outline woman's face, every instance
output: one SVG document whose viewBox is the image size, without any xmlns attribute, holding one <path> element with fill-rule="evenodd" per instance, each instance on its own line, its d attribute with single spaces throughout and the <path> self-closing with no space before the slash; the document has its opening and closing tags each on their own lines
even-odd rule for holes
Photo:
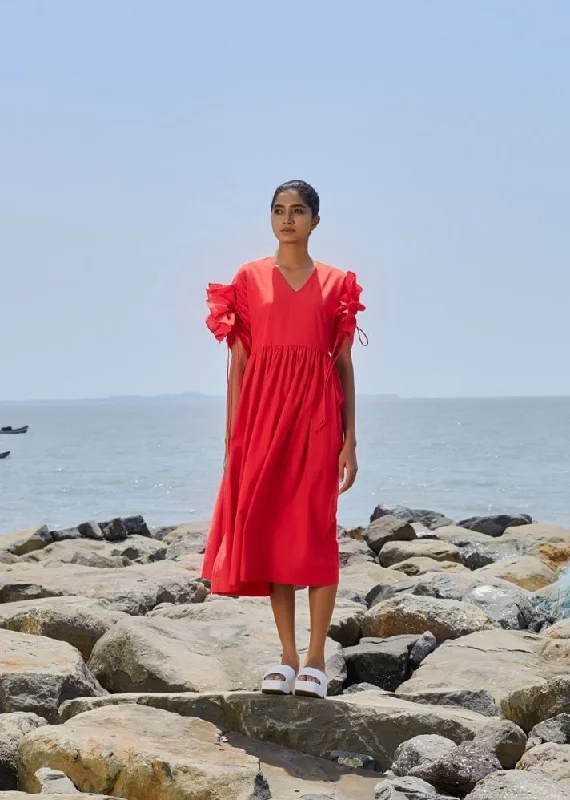
<svg viewBox="0 0 570 800">
<path fill-rule="evenodd" d="M 319 217 L 313 217 L 311 210 L 301 197 L 298 192 L 289 190 L 280 193 L 276 198 L 271 215 L 272 227 L 274 234 L 280 243 L 294 243 L 306 241 L 319 222 Z"/>
</svg>

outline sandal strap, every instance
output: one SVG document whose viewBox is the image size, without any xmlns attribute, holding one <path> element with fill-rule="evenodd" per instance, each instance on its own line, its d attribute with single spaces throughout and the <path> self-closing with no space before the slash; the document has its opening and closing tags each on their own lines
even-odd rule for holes
<svg viewBox="0 0 570 800">
<path fill-rule="evenodd" d="M 288 665 L 281 664 L 274 667 L 269 668 L 264 674 L 263 679 L 265 680 L 268 675 L 276 674 L 285 676 L 285 681 L 289 682 L 293 680 L 296 674 L 294 669 Z"/>
<path fill-rule="evenodd" d="M 306 676 L 316 678 L 322 686 L 326 685 L 327 681 L 327 677 L 325 673 L 318 669 L 310 667 L 304 667 L 299 673 L 299 677 Z"/>
</svg>

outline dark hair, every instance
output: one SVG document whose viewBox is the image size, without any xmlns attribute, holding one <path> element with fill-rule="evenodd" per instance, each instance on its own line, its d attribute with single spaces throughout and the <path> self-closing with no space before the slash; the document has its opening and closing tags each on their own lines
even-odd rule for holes
<svg viewBox="0 0 570 800">
<path fill-rule="evenodd" d="M 300 180 L 292 180 L 278 186 L 273 196 L 271 203 L 271 209 L 275 207 L 276 200 L 279 194 L 286 191 L 296 191 L 300 195 L 302 199 L 309 207 L 314 218 L 319 215 L 320 200 L 317 191 L 311 185 L 304 181 Z"/>
</svg>

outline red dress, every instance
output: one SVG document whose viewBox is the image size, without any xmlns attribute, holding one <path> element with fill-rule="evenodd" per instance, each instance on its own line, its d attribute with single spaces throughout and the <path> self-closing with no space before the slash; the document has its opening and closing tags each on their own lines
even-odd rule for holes
<svg viewBox="0 0 570 800">
<path fill-rule="evenodd" d="M 238 336 L 248 354 L 229 446 L 229 456 L 216 503 L 203 564 L 203 576 L 211 581 L 212 592 L 219 594 L 269 596 L 271 583 L 314 586 L 338 584 L 339 564 L 336 515 L 339 480 L 338 459 L 343 443 L 342 386 L 334 363 L 346 338 L 354 340 L 357 312 L 364 309 L 355 275 L 318 263 L 304 285 L 298 291 L 291 288 L 271 257 L 242 266 L 231 285 L 209 284 L 207 325 L 219 341 L 226 339 L 230 348 Z"/>
</svg>

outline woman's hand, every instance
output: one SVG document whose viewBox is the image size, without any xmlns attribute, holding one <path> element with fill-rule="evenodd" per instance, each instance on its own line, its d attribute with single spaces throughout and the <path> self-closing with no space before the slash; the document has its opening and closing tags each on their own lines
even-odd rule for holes
<svg viewBox="0 0 570 800">
<path fill-rule="evenodd" d="M 339 456 L 339 495 L 343 494 L 351 488 L 355 481 L 358 470 L 356 454 L 356 445 L 346 442 L 343 447 Z"/>
</svg>

